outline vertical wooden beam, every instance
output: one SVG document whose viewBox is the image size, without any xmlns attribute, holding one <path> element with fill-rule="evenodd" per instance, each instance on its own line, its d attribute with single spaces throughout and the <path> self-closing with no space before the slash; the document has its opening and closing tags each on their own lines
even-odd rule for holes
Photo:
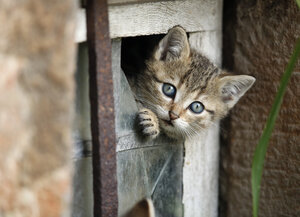
<svg viewBox="0 0 300 217">
<path fill-rule="evenodd" d="M 208 129 L 199 133 L 198 135 L 191 139 L 185 141 L 185 158 L 183 172 L 183 192 L 184 214 L 185 217 L 195 216 L 200 217 L 218 217 L 218 189 L 219 167 L 219 124 L 217 123 Z M 190 33 L 189 41 L 192 48 L 205 55 L 213 62 L 219 66 L 221 65 L 221 44 L 222 32 L 220 28 L 213 31 L 205 31 Z M 222 0 L 218 0 L 214 5 L 216 13 L 222 13 Z"/>
<path fill-rule="evenodd" d="M 109 34 L 107 4 L 106 0 L 89 0 L 87 3 L 87 34 L 89 53 L 89 63 L 91 116 L 92 137 L 93 147 L 93 181 L 94 203 L 94 217 L 117 217 L 117 190 L 116 167 L 116 148 L 114 122 L 114 111 L 113 88 L 111 66 L 111 40 Z"/>
</svg>

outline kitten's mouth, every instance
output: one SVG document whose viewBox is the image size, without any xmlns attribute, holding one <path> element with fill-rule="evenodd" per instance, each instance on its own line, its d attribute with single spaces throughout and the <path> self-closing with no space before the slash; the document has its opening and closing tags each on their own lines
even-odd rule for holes
<svg viewBox="0 0 300 217">
<path fill-rule="evenodd" d="M 172 124 L 171 120 L 167 120 L 161 119 L 164 123 L 170 126 L 173 126 L 173 122 Z"/>
</svg>

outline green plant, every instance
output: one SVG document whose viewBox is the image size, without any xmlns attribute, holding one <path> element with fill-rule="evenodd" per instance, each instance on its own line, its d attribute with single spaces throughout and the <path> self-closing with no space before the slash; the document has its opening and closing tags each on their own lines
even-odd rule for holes
<svg viewBox="0 0 300 217">
<path fill-rule="evenodd" d="M 258 217 L 259 196 L 260 190 L 260 186 L 263 168 L 264 161 L 269 141 L 277 118 L 286 88 L 292 74 L 295 65 L 299 56 L 300 52 L 300 38 L 298 38 L 295 48 L 291 57 L 284 73 L 281 79 L 280 85 L 268 118 L 262 135 L 255 150 L 252 166 L 252 173 L 251 177 L 252 191 L 253 213 L 253 217 Z M 300 0 L 296 0 L 299 8 L 300 8 Z"/>
</svg>

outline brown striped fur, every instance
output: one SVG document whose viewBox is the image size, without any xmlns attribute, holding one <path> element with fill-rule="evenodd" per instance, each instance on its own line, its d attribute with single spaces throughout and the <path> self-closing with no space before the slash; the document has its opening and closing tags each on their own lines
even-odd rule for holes
<svg viewBox="0 0 300 217">
<path fill-rule="evenodd" d="M 232 75 L 218 68 L 204 56 L 192 49 L 190 47 L 186 33 L 183 28 L 178 26 L 169 30 L 168 34 L 161 40 L 154 52 L 152 57 L 146 63 L 147 68 L 136 76 L 134 84 L 131 82 L 137 100 L 142 108 L 138 114 L 143 133 L 151 138 L 155 138 L 161 130 L 169 136 L 175 138 L 183 138 L 190 137 L 209 127 L 209 126 L 225 116 L 228 112 L 245 92 L 251 87 L 255 80 L 253 77 L 245 75 Z M 162 93 L 162 86 L 165 83 L 169 83 L 176 87 L 177 92 L 173 100 Z M 205 109 L 202 113 L 198 114 L 192 112 L 189 108 L 190 104 L 195 101 L 199 101 L 204 105 Z M 176 120 L 171 120 L 170 112 L 179 116 Z"/>
</svg>

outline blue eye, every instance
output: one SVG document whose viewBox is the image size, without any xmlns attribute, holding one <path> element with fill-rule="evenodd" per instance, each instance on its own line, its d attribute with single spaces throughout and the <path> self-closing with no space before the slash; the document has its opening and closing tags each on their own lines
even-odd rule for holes
<svg viewBox="0 0 300 217">
<path fill-rule="evenodd" d="M 176 89 L 173 85 L 166 83 L 164 83 L 162 88 L 162 92 L 167 96 L 171 98 L 174 98 L 176 94 Z"/>
<path fill-rule="evenodd" d="M 196 101 L 192 103 L 192 105 L 191 103 L 189 107 L 192 112 L 199 114 L 203 112 L 204 108 L 204 105 L 200 102 Z"/>
</svg>

